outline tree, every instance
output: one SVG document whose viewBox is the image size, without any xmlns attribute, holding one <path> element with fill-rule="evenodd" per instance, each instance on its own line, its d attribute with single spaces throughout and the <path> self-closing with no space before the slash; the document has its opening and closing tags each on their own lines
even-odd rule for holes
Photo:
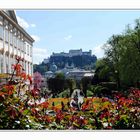
<svg viewBox="0 0 140 140">
<path fill-rule="evenodd" d="M 113 65 L 109 65 L 111 66 L 111 70 L 113 77 L 117 83 L 118 87 L 119 90 L 120 86 L 120 62 L 122 55 L 122 44 L 121 40 L 122 41 L 124 37 L 123 35 L 113 35 L 108 41 L 106 46 L 104 48 L 106 56 L 106 57 L 110 62 Z"/>
<path fill-rule="evenodd" d="M 43 75 L 44 75 L 47 70 L 49 69 L 49 65 L 44 63 L 40 63 L 42 64 L 34 64 L 33 66 L 33 70 L 34 72 L 38 72 Z"/>
<path fill-rule="evenodd" d="M 55 78 L 51 78 L 47 80 L 49 81 L 47 81 L 49 90 L 51 90 L 53 93 L 54 98 L 56 96 L 58 96 L 56 95 L 64 90 L 65 80 L 65 78 L 63 74 L 59 73 L 60 74 L 57 74 Z"/>
<path fill-rule="evenodd" d="M 85 97 L 87 97 L 87 91 L 88 87 L 91 83 L 91 78 L 89 77 L 83 77 L 81 80 L 82 89 L 84 94 L 85 94 Z"/>
<path fill-rule="evenodd" d="M 113 67 L 112 68 L 113 77 L 117 82 L 119 87 L 123 85 L 130 86 L 138 86 L 138 85 L 140 81 L 140 72 L 139 74 L 140 66 L 140 21 L 136 19 L 135 26 L 132 30 L 128 25 L 124 33 L 120 35 L 113 35 L 104 46 L 106 57 L 111 63 Z"/>
<path fill-rule="evenodd" d="M 112 76 L 113 66 L 111 62 L 108 60 L 110 59 L 105 58 L 97 60 L 96 65 L 95 75 L 93 79 L 93 80 L 97 80 L 99 82 L 97 83 L 102 82 L 107 82 L 111 80 L 112 80 Z"/>
<path fill-rule="evenodd" d="M 70 97 L 72 93 L 74 89 L 75 87 L 76 89 L 76 83 L 74 79 L 66 79 L 65 86 L 65 88 L 70 90 Z"/>
</svg>

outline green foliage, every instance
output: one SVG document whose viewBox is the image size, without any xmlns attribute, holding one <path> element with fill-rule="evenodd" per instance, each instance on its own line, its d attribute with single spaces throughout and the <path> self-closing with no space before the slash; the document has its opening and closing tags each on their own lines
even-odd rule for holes
<svg viewBox="0 0 140 140">
<path fill-rule="evenodd" d="M 96 75 L 98 78 L 98 80 L 99 82 L 110 81 L 112 77 L 112 65 L 110 61 L 108 60 L 110 59 L 106 59 L 105 58 L 97 60 L 96 65 L 95 77 Z"/>
<path fill-rule="evenodd" d="M 64 90 L 63 92 L 59 93 L 59 97 L 62 98 L 66 98 L 70 97 L 70 91 L 68 90 Z"/>
<path fill-rule="evenodd" d="M 92 91 L 88 90 L 87 91 L 87 97 L 93 97 L 93 95 L 94 95 Z"/>
<path fill-rule="evenodd" d="M 100 85 L 109 89 L 110 90 L 117 90 L 117 86 L 116 82 L 101 82 Z"/>
<path fill-rule="evenodd" d="M 88 87 L 91 83 L 91 78 L 89 77 L 83 77 L 81 80 L 81 84 L 83 92 L 85 95 L 86 98 L 87 96 L 87 91 Z"/>
<path fill-rule="evenodd" d="M 124 85 L 128 86 L 133 86 L 138 87 L 138 83 L 140 82 L 140 72 L 139 74 L 140 66 L 140 25 L 140 20 L 136 20 L 135 25 L 133 29 L 128 26 L 124 33 L 120 35 L 113 35 L 104 46 L 105 53 L 106 55 L 106 59 L 108 59 L 111 65 L 104 66 L 106 67 L 110 67 L 111 69 L 112 77 L 117 83 L 117 87 L 119 88 L 123 86 Z M 100 69 L 100 74 L 101 76 L 102 72 Z M 106 70 L 107 70 L 107 68 L 103 68 Z M 107 75 L 105 74 L 103 73 L 103 75 Z"/>
<path fill-rule="evenodd" d="M 76 83 L 74 79 L 65 79 L 64 74 L 62 73 L 58 73 L 55 78 L 51 78 L 47 80 L 49 81 L 47 81 L 49 90 L 51 90 L 54 96 L 54 97 L 58 95 L 59 93 L 65 91 L 63 90 L 69 89 L 70 92 L 69 96 L 71 96 L 71 94 L 76 87 Z"/>
<path fill-rule="evenodd" d="M 49 80 L 47 81 L 49 90 L 51 90 L 54 96 L 56 96 L 56 95 L 64 90 L 65 81 L 66 80 L 61 78 L 57 77 L 59 78 L 56 77 L 54 78 L 47 79 Z"/>
<path fill-rule="evenodd" d="M 41 73 L 41 75 L 44 75 L 46 71 L 50 70 L 49 69 L 49 65 L 47 64 L 42 63 L 40 64 L 34 64 L 33 67 L 33 71 L 34 73 L 37 72 Z"/>
<path fill-rule="evenodd" d="M 73 79 L 66 79 L 65 82 L 65 89 L 69 89 L 70 93 L 70 95 L 71 95 L 73 91 L 76 87 L 76 81 Z"/>
<path fill-rule="evenodd" d="M 106 96 L 110 96 L 110 92 L 109 88 L 106 87 L 101 85 L 90 85 L 88 89 L 93 93 L 93 96 L 97 96 L 101 97 Z"/>
<path fill-rule="evenodd" d="M 55 77 L 56 78 L 61 79 L 65 79 L 65 77 L 64 73 L 57 73 Z"/>
<path fill-rule="evenodd" d="M 104 87 L 100 85 L 99 85 L 95 87 L 94 92 L 97 96 L 98 95 L 101 94 L 103 89 L 104 89 Z"/>
</svg>

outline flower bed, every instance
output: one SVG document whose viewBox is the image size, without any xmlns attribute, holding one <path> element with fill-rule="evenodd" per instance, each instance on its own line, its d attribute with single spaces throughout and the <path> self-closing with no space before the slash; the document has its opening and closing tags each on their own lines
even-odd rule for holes
<svg viewBox="0 0 140 140">
<path fill-rule="evenodd" d="M 0 90 L 0 129 L 29 129 L 40 130 L 44 129 L 51 130 L 72 130 L 79 129 L 85 130 L 108 129 L 140 129 L 140 89 L 130 89 L 128 96 L 124 97 L 122 93 L 116 93 L 113 100 L 104 97 L 100 98 L 96 97 L 90 98 L 85 98 L 82 106 L 80 112 L 76 109 L 69 106 L 70 98 L 53 98 L 47 99 L 43 102 L 39 102 L 40 98 L 38 89 L 26 90 L 26 83 L 27 79 L 32 85 L 32 80 L 30 76 L 25 74 L 22 69 L 22 67 L 19 63 L 20 59 L 17 59 L 17 63 L 14 67 L 14 71 L 20 80 L 16 81 L 13 79 L 14 73 L 7 84 L 3 86 Z"/>
</svg>

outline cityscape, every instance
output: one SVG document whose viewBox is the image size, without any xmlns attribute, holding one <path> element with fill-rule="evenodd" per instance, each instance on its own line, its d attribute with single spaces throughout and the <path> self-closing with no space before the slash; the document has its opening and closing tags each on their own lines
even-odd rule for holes
<svg viewBox="0 0 140 140">
<path fill-rule="evenodd" d="M 0 129 L 3 130 L 86 130 L 140 130 L 140 109 L 139 107 L 140 95 L 140 11 L 87 11 L 83 11 L 35 10 L 0 10 Z"/>
</svg>

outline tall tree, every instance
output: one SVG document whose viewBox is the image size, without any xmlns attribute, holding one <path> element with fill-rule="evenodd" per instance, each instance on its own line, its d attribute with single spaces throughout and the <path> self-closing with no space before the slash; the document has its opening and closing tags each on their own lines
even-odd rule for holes
<svg viewBox="0 0 140 140">
<path fill-rule="evenodd" d="M 89 77 L 83 77 L 81 80 L 81 84 L 83 92 L 85 96 L 86 98 L 87 96 L 87 91 L 88 87 L 91 83 L 91 78 Z"/>
<path fill-rule="evenodd" d="M 58 95 L 57 94 L 63 91 L 64 89 L 65 82 L 65 78 L 63 74 L 62 73 L 58 73 L 60 74 L 57 74 L 55 78 L 51 78 L 47 81 L 49 90 L 50 90 L 54 93 L 53 94 L 54 97 Z"/>
<path fill-rule="evenodd" d="M 139 20 L 136 20 L 135 25 L 135 26 L 132 30 L 128 25 L 124 33 L 120 35 L 114 35 L 109 39 L 107 43 L 104 47 L 106 56 L 112 64 L 113 68 L 112 71 L 116 80 L 118 84 L 118 86 L 119 88 L 121 84 L 124 84 L 128 86 L 138 86 L 138 84 L 140 81 L 140 72 L 139 74 L 140 68 L 140 24 Z"/>
</svg>

